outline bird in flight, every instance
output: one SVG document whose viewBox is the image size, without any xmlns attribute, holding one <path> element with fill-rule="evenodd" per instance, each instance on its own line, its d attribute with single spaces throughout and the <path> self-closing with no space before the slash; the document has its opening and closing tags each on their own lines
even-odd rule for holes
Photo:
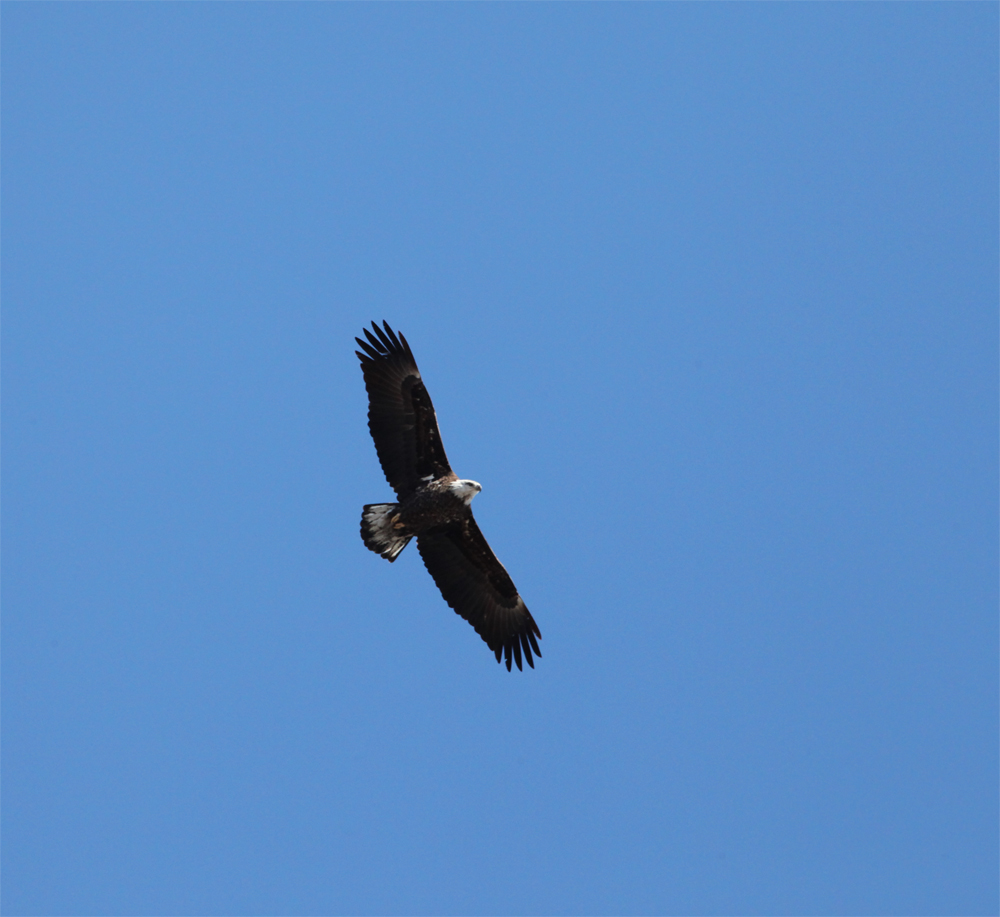
<svg viewBox="0 0 1000 917">
<path fill-rule="evenodd" d="M 355 338 L 362 351 L 357 351 L 369 399 L 368 424 L 385 477 L 397 496 L 399 502 L 364 505 L 360 536 L 368 548 L 392 563 L 413 537 L 425 565 L 448 604 L 475 629 L 500 661 L 503 656 L 509 672 L 513 660 L 521 671 L 523 657 L 533 669 L 533 654 L 539 656 L 540 631 L 508 574 L 487 543 L 472 514 L 470 502 L 482 489 L 476 481 L 459 479 L 450 466 L 443 447 L 433 406 L 405 337 L 393 331 L 385 321 L 382 328 L 373 322 L 371 331 L 364 329 L 366 340 Z"/>
</svg>

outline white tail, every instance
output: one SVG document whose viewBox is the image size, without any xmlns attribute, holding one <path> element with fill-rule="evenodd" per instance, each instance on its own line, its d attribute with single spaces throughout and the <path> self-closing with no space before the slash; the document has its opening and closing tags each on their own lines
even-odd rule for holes
<svg viewBox="0 0 1000 917">
<path fill-rule="evenodd" d="M 413 536 L 400 533 L 394 526 L 398 504 L 372 504 L 363 506 L 361 526 L 361 536 L 366 546 L 372 551 L 393 562 Z"/>
</svg>

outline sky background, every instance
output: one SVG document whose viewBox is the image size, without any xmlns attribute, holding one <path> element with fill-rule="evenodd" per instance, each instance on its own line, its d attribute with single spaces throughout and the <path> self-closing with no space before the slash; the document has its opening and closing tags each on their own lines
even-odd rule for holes
<svg viewBox="0 0 1000 917">
<path fill-rule="evenodd" d="M 996 4 L 6 4 L 3 15 L 3 910 L 7 915 L 636 914 L 993 914 L 997 911 L 998 8 Z M 433 399 L 454 470 L 483 484 L 474 512 L 543 631 L 537 669 L 509 674 L 441 598 L 411 545 L 392 567 L 360 543 L 360 506 L 391 498 L 366 429 L 366 399 L 352 339 L 370 319 L 387 319 L 407 335 Z"/>
</svg>

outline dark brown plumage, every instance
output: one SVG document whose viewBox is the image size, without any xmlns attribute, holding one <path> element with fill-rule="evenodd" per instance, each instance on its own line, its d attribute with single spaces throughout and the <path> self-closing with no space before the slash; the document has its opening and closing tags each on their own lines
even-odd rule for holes
<svg viewBox="0 0 1000 917">
<path fill-rule="evenodd" d="M 364 329 L 366 340 L 356 339 L 369 402 L 369 427 L 383 471 L 399 502 L 364 506 L 361 531 L 365 546 L 393 562 L 411 538 L 417 537 L 417 547 L 425 565 L 449 605 L 473 626 L 500 661 L 503 656 L 509 671 L 513 660 L 521 670 L 523 657 L 534 668 L 532 654 L 541 656 L 536 638 L 541 639 L 541 633 L 508 574 L 480 532 L 469 504 L 481 487 L 473 481 L 460 480 L 451 469 L 440 438 L 435 412 L 406 339 L 384 323 L 381 328 L 373 322 L 371 331 Z"/>
</svg>

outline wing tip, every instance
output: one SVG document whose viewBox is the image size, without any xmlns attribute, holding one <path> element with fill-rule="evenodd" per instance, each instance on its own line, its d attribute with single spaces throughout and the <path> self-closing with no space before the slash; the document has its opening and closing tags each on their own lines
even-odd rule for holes
<svg viewBox="0 0 1000 917">
<path fill-rule="evenodd" d="M 364 328 L 363 332 L 367 341 L 357 337 L 355 339 L 365 352 L 369 354 L 369 359 L 376 360 L 396 356 L 406 357 L 412 362 L 413 358 L 411 349 L 403 334 L 394 330 L 385 319 L 381 326 L 373 319 L 370 328 Z"/>
</svg>

